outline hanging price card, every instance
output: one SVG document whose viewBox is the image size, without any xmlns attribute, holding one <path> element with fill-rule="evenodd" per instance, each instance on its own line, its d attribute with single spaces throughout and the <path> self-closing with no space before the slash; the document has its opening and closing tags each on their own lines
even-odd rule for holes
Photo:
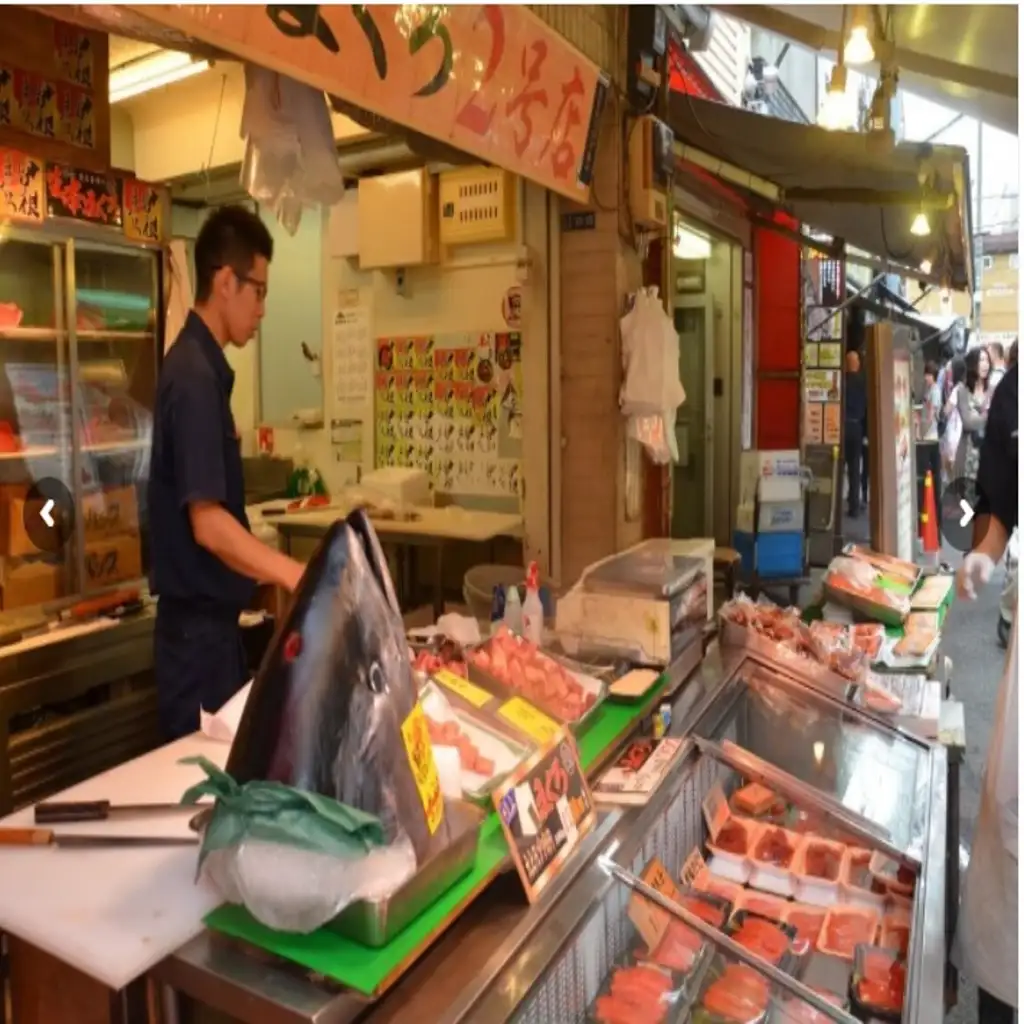
<svg viewBox="0 0 1024 1024">
<path fill-rule="evenodd" d="M 515 864 L 529 900 L 532 904 L 556 876 L 596 820 L 595 806 L 571 735 L 565 730 L 559 730 L 553 742 L 533 753 L 493 791 L 492 797 Z"/>
</svg>

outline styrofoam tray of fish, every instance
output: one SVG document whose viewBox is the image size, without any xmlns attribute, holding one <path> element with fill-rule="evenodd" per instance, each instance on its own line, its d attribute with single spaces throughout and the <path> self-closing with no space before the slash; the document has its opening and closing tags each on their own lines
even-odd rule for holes
<svg viewBox="0 0 1024 1024">
<path fill-rule="evenodd" d="M 766 660 L 780 665 L 804 679 L 841 699 L 848 699 L 854 687 L 851 681 L 831 671 L 816 660 L 800 655 L 781 644 L 723 617 L 720 621 L 719 640 L 721 647 L 743 648 Z"/>
<path fill-rule="evenodd" d="M 364 900 L 351 904 L 326 926 L 353 941 L 374 948 L 382 948 L 471 870 L 475 861 L 480 829 L 486 813 L 467 801 L 446 802 L 446 814 L 453 839 L 444 849 L 426 861 L 408 881 L 389 897 L 381 900 Z"/>
<path fill-rule="evenodd" d="M 586 674 L 569 670 L 531 643 L 507 630 L 502 630 L 468 656 L 469 678 L 502 698 L 521 697 L 557 722 L 568 725 L 576 732 L 581 728 L 604 699 L 607 687 L 599 680 Z"/>
<path fill-rule="evenodd" d="M 433 745 L 454 746 L 460 751 L 461 783 L 464 796 L 474 802 L 487 802 L 494 787 L 531 752 L 527 746 L 519 744 L 489 728 L 480 718 L 452 706 L 434 682 L 429 682 L 420 693 L 421 704 L 428 721 L 428 727 Z M 455 730 L 456 735 L 447 735 L 451 729 Z"/>
</svg>

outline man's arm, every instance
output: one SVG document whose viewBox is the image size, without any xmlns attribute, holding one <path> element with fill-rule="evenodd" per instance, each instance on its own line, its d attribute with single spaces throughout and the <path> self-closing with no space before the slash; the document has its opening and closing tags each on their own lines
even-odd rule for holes
<svg viewBox="0 0 1024 1024">
<path fill-rule="evenodd" d="M 220 505 L 212 502 L 193 502 L 189 504 L 190 521 L 196 542 L 234 571 L 257 581 L 273 583 L 291 592 L 296 589 L 304 568 L 300 563 L 259 541 Z"/>
</svg>

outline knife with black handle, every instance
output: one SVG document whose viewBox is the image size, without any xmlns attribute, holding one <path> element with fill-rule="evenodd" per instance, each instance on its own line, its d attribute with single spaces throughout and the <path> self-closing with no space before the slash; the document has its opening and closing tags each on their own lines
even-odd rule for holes
<svg viewBox="0 0 1024 1024">
<path fill-rule="evenodd" d="M 44 802 L 36 805 L 34 811 L 35 824 L 40 825 L 95 821 L 104 821 L 114 818 L 143 816 L 174 812 L 195 812 L 198 808 L 194 805 L 175 803 L 165 803 L 122 805 L 113 804 L 108 800 L 96 800 L 94 801 L 66 801 Z"/>
</svg>

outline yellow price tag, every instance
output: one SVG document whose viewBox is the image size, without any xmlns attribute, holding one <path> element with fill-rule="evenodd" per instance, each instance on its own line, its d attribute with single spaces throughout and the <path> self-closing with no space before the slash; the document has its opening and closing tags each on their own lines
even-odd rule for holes
<svg viewBox="0 0 1024 1024">
<path fill-rule="evenodd" d="M 434 674 L 434 679 L 445 687 L 477 708 L 483 708 L 494 699 L 493 695 L 447 669 L 441 669 Z"/>
<path fill-rule="evenodd" d="M 500 716 L 523 732 L 539 744 L 547 744 L 561 732 L 561 726 L 523 699 L 519 697 L 514 697 L 500 707 L 498 712 Z"/>
<path fill-rule="evenodd" d="M 443 819 L 444 805 L 438 773 L 429 736 L 426 717 L 418 701 L 400 728 L 402 736 L 418 793 L 424 810 L 428 829 L 432 836 L 437 831 Z"/>
</svg>

